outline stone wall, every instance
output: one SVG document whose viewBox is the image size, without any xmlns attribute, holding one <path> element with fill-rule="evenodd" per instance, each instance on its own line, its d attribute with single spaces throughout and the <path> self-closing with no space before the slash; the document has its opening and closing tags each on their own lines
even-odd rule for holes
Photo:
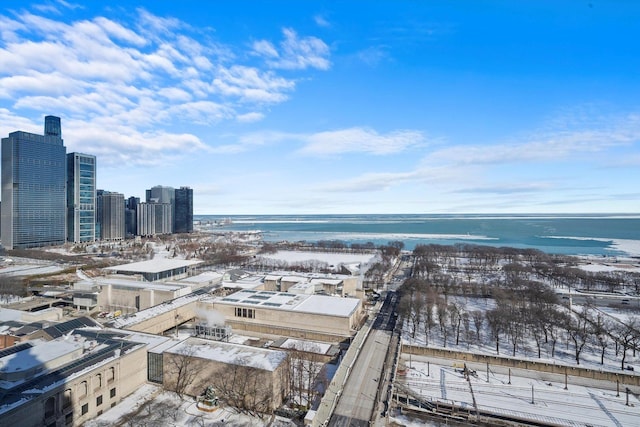
<svg viewBox="0 0 640 427">
<path fill-rule="evenodd" d="M 600 381 L 607 381 L 627 386 L 640 387 L 640 375 L 623 371 L 615 371 L 591 369 L 563 364 L 557 364 L 499 356 L 476 354 L 459 351 L 440 348 L 433 348 L 408 345 L 402 345 L 402 353 L 415 355 L 436 357 L 451 360 L 452 362 L 489 364 L 491 366 L 499 366 L 517 369 L 532 370 L 552 374 L 563 375 Z"/>
</svg>

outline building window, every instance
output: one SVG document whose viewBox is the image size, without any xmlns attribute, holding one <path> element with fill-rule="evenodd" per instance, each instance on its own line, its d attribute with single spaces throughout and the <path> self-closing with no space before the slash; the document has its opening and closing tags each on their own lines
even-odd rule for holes
<svg viewBox="0 0 640 427">
<path fill-rule="evenodd" d="M 95 377 L 95 390 L 97 390 L 101 388 L 102 386 L 102 376 L 101 374 L 97 374 Z"/>
<path fill-rule="evenodd" d="M 64 391 L 63 398 L 63 408 L 67 408 L 71 406 L 72 402 L 72 398 L 71 389 L 67 389 Z"/>
<path fill-rule="evenodd" d="M 82 404 L 81 410 L 81 414 L 84 415 L 88 413 L 88 403 L 83 405 Z"/>
<path fill-rule="evenodd" d="M 84 382 L 80 383 L 79 390 L 79 396 L 82 397 L 86 397 L 86 396 L 88 392 L 88 385 L 87 381 L 82 381 Z"/>
<path fill-rule="evenodd" d="M 110 398 L 114 398 L 116 395 L 116 388 L 112 388 L 110 391 Z"/>
<path fill-rule="evenodd" d="M 71 413 L 66 414 L 65 419 L 65 425 L 67 426 L 71 426 L 73 423 L 73 412 L 69 412 Z"/>
<path fill-rule="evenodd" d="M 103 400 L 103 399 L 102 395 L 101 395 L 96 398 L 96 406 L 100 406 L 102 404 Z"/>
<path fill-rule="evenodd" d="M 162 384 L 163 382 L 163 357 L 162 353 L 147 353 L 148 362 L 147 367 L 148 370 L 147 375 L 148 381 L 155 383 Z"/>
<path fill-rule="evenodd" d="M 110 367 L 107 373 L 107 381 L 110 382 L 114 381 L 115 379 L 115 367 Z"/>
<path fill-rule="evenodd" d="M 45 405 L 45 418 L 48 418 L 54 415 L 55 415 L 55 398 L 51 397 L 46 400 Z"/>
<path fill-rule="evenodd" d="M 250 319 L 255 318 L 255 310 L 253 309 L 241 308 L 237 307 L 238 308 L 235 308 L 235 317 L 252 318 Z"/>
</svg>

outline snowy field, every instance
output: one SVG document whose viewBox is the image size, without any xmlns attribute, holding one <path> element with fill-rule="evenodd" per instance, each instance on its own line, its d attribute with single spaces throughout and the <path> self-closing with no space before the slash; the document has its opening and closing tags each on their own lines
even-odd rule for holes
<svg viewBox="0 0 640 427">
<path fill-rule="evenodd" d="M 471 384 L 464 378 L 459 367 L 445 364 L 427 363 L 427 358 L 412 356 L 411 362 L 405 354 L 403 358 L 407 366 L 412 365 L 404 377 L 397 377 L 400 383 L 429 400 L 456 404 L 461 407 L 473 410 L 473 398 L 475 398 L 478 409 L 501 414 L 525 418 L 556 425 L 625 426 L 639 425 L 640 415 L 640 401 L 633 394 L 629 394 L 627 407 L 627 395 L 621 385 L 619 396 L 616 390 L 608 390 L 574 385 L 569 382 L 566 391 L 564 382 L 551 382 L 505 374 L 490 371 L 487 382 L 487 373 L 478 371 L 476 376 L 471 376 Z M 409 422 L 405 424 L 402 419 L 395 419 L 399 424 L 414 425 Z"/>
<path fill-rule="evenodd" d="M 299 251 L 279 251 L 273 254 L 268 254 L 260 255 L 264 258 L 285 261 L 291 263 L 297 263 L 307 261 L 316 261 L 325 262 L 330 265 L 367 263 L 373 259 L 375 255 L 373 254 L 361 254 L 323 252 Z"/>
</svg>

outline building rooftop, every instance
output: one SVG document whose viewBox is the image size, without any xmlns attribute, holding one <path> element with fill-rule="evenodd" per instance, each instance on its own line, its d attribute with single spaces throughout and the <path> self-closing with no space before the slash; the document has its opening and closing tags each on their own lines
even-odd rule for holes
<svg viewBox="0 0 640 427">
<path fill-rule="evenodd" d="M 202 262 L 198 260 L 168 259 L 166 258 L 153 258 L 155 259 L 144 261 L 131 263 L 117 266 L 107 267 L 106 270 L 115 271 L 135 273 L 158 273 L 183 267 L 187 267 L 196 265 Z"/>
<path fill-rule="evenodd" d="M 272 350 L 256 347 L 245 346 L 243 345 L 209 340 L 192 337 L 165 351 L 166 353 L 177 354 L 187 354 L 191 356 L 223 363 L 241 366 L 245 366 L 270 371 L 275 371 L 287 358 L 287 353 L 283 351 Z"/>
<path fill-rule="evenodd" d="M 349 317 L 357 310 L 360 305 L 360 300 L 356 298 L 347 298 L 317 295 L 294 294 L 285 292 L 259 291 L 249 290 L 245 289 L 226 296 L 213 298 L 213 302 L 217 304 L 226 304 L 238 306 L 255 307 L 319 314 L 345 317 Z"/>
<path fill-rule="evenodd" d="M 128 276 L 124 276 L 120 277 L 97 277 L 88 282 L 87 281 L 79 282 L 80 284 L 76 287 L 80 290 L 87 290 L 87 283 L 92 287 L 96 285 L 110 285 L 115 288 L 127 288 L 131 289 L 135 288 L 144 289 L 150 289 L 162 291 L 176 291 L 189 286 L 188 284 L 178 284 L 174 282 L 171 284 L 163 282 L 150 282 L 138 280 L 133 280 Z"/>
</svg>

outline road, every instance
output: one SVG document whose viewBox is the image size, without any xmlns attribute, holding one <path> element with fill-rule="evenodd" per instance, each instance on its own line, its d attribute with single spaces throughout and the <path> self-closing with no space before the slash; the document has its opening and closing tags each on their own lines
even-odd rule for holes
<svg viewBox="0 0 640 427">
<path fill-rule="evenodd" d="M 384 391 L 384 376 L 385 362 L 390 346 L 395 320 L 395 309 L 397 302 L 397 295 L 393 292 L 389 292 L 366 340 L 350 373 L 329 423 L 330 426 L 343 427 L 351 426 L 355 427 L 362 426 L 368 426 L 378 408 L 380 398 L 385 396 Z"/>
</svg>

